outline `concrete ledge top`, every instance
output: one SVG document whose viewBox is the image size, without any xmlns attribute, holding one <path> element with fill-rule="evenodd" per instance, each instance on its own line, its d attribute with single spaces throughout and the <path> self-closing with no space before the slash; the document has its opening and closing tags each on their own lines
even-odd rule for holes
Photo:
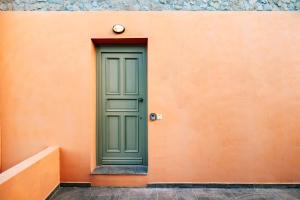
<svg viewBox="0 0 300 200">
<path fill-rule="evenodd" d="M 23 161 L 12 167 L 0 174 L 0 185 L 5 182 L 9 179 L 13 177 L 19 173 L 23 171 L 48 155 L 60 149 L 56 146 L 50 146 L 52 147 L 47 147 L 47 148 L 28 158 Z"/>
</svg>

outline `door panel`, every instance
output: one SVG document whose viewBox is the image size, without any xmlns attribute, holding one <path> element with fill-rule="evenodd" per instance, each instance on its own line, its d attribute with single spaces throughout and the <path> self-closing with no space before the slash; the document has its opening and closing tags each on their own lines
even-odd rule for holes
<svg viewBox="0 0 300 200">
<path fill-rule="evenodd" d="M 139 77 L 138 71 L 139 67 L 139 64 L 138 59 L 134 58 L 125 58 L 125 94 L 128 95 L 136 95 L 138 94 L 139 82 L 138 83 Z"/>
<path fill-rule="evenodd" d="M 111 58 L 109 57 L 105 59 L 105 81 L 106 91 L 105 89 L 106 94 L 120 94 L 120 59 L 118 58 Z"/>
<path fill-rule="evenodd" d="M 120 116 L 107 116 L 106 119 L 106 129 L 105 133 L 106 141 L 106 152 L 121 152 L 121 138 L 120 129 L 121 131 L 120 122 Z"/>
<path fill-rule="evenodd" d="M 106 102 L 106 111 L 138 111 L 138 105 L 139 103 L 137 99 L 107 99 Z"/>
<path fill-rule="evenodd" d="M 125 116 L 125 152 L 134 152 L 138 153 L 139 149 L 138 150 L 139 144 L 139 140 L 138 142 L 139 136 L 138 132 L 139 134 L 138 127 L 139 129 L 138 122 L 138 116 L 127 116 L 129 115 Z"/>
<path fill-rule="evenodd" d="M 147 119 L 146 112 L 146 76 L 145 53 L 144 49 L 140 47 L 101 47 L 98 51 L 97 55 L 100 62 L 98 62 L 98 79 L 100 78 L 98 86 L 98 115 L 97 119 L 98 131 L 98 164 L 128 164 L 147 165 L 146 151 L 147 147 L 146 142 L 146 125 Z"/>
</svg>

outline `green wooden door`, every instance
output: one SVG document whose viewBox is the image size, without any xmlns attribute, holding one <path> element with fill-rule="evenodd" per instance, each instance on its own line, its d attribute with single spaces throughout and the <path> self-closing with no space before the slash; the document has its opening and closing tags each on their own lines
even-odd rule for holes
<svg viewBox="0 0 300 200">
<path fill-rule="evenodd" d="M 98 115 L 97 119 L 98 131 L 98 165 L 147 165 L 146 150 L 146 128 L 147 116 L 146 77 L 145 49 L 142 47 L 130 47 L 99 47 L 97 53 L 98 95 Z"/>
</svg>

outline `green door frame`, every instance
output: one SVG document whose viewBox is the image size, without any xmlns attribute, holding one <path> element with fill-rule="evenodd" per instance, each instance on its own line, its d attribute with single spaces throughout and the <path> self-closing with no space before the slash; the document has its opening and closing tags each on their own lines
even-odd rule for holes
<svg viewBox="0 0 300 200">
<path fill-rule="evenodd" d="M 148 111 L 148 91 L 147 86 L 148 82 L 147 67 L 147 63 L 146 46 L 128 45 L 112 45 L 110 46 L 105 45 L 101 46 L 97 46 L 96 51 L 96 165 L 99 166 L 103 164 L 101 163 L 103 154 L 102 149 L 102 141 L 103 135 L 102 131 L 103 121 L 102 117 L 103 113 L 102 98 L 102 82 L 101 65 L 102 61 L 101 58 L 103 53 L 138 53 L 142 54 L 142 64 L 145 68 L 145 96 L 144 102 L 145 104 L 145 123 L 144 132 L 145 130 L 144 146 L 142 154 L 143 154 L 143 165 L 148 165 L 148 119 L 147 115 Z"/>
</svg>

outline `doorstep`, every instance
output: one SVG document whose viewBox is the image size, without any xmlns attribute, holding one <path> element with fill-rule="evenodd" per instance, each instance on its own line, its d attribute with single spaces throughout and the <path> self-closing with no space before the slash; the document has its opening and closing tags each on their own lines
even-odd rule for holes
<svg viewBox="0 0 300 200">
<path fill-rule="evenodd" d="M 94 175 L 147 175 L 148 169 L 148 167 L 147 166 L 139 165 L 102 165 L 97 167 L 96 167 L 91 174 Z"/>
</svg>

